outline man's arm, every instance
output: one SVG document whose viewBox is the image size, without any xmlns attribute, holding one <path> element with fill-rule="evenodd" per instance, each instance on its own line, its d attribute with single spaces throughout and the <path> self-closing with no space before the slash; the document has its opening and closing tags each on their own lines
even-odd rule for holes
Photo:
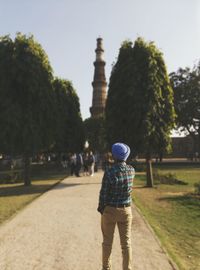
<svg viewBox="0 0 200 270">
<path fill-rule="evenodd" d="M 103 177 L 102 182 L 101 188 L 99 196 L 99 203 L 97 211 L 101 213 L 102 215 L 104 210 L 104 209 L 107 203 L 107 198 L 110 185 L 109 180 L 109 178 L 107 172 L 105 172 Z"/>
</svg>

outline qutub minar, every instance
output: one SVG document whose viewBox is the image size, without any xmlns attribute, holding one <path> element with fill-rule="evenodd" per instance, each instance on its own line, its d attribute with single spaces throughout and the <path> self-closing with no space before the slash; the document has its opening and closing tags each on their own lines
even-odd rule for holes
<svg viewBox="0 0 200 270">
<path fill-rule="evenodd" d="M 92 84 L 93 88 L 92 106 L 90 107 L 91 117 L 94 118 L 101 116 L 104 113 L 106 101 L 106 95 L 107 97 L 106 90 L 107 84 L 105 74 L 105 65 L 104 56 L 103 41 L 101 37 L 97 38 L 97 47 L 95 51 L 96 53 L 96 59 L 94 63 L 95 70 L 94 71 L 94 76 Z"/>
</svg>

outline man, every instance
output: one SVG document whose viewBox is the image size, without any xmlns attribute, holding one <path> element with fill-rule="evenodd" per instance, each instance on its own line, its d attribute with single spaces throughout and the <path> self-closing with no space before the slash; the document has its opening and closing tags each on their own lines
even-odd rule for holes
<svg viewBox="0 0 200 270">
<path fill-rule="evenodd" d="M 76 163 L 76 155 L 77 154 L 73 153 L 71 154 L 70 154 L 69 159 L 70 169 L 70 173 L 72 177 L 75 173 Z"/>
<path fill-rule="evenodd" d="M 76 160 L 75 171 L 75 175 L 78 177 L 80 177 L 80 171 L 83 164 L 83 162 L 82 155 L 80 153 L 76 153 Z"/>
<path fill-rule="evenodd" d="M 90 150 L 88 159 L 89 169 L 89 174 L 90 176 L 94 176 L 94 170 L 95 162 L 95 158 L 92 151 L 91 152 Z"/>
<path fill-rule="evenodd" d="M 134 168 L 131 166 L 126 164 L 126 161 L 130 153 L 130 149 L 129 146 L 123 143 L 115 143 L 112 147 L 112 154 L 115 160 L 115 164 L 109 169 L 105 171 L 102 182 L 99 199 L 99 205 L 97 210 L 102 214 L 101 219 L 101 227 L 103 236 L 102 251 L 102 270 L 111 270 L 111 253 L 114 234 L 115 226 L 117 224 L 120 236 L 120 241 L 122 250 L 123 260 L 123 270 L 131 270 L 132 253 L 131 244 L 131 223 L 132 225 L 131 195 L 133 180 L 135 173 Z"/>
</svg>

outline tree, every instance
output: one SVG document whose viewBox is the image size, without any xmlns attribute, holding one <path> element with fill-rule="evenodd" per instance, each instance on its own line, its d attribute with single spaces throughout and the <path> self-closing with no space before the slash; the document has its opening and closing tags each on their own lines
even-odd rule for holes
<svg viewBox="0 0 200 270">
<path fill-rule="evenodd" d="M 86 139 L 88 141 L 89 145 L 89 146 L 92 150 L 97 152 L 102 153 L 107 149 L 106 135 L 105 126 L 105 120 L 103 116 L 96 118 L 89 118 L 84 121 L 84 123 Z"/>
<path fill-rule="evenodd" d="M 80 106 L 78 97 L 70 81 L 65 80 L 56 78 L 53 83 L 53 87 L 55 95 L 56 113 L 56 123 L 55 136 L 54 141 L 55 139 L 54 149 L 59 152 L 78 152 L 82 150 L 84 145 L 85 138 L 83 124 L 80 112 Z"/>
<path fill-rule="evenodd" d="M 182 131 L 186 130 L 190 134 L 194 141 L 196 137 L 198 137 L 199 145 L 199 154 L 200 152 L 200 62 L 198 65 L 193 67 L 193 69 L 187 68 L 183 69 L 181 68 L 176 72 L 171 73 L 170 76 L 171 83 L 174 91 L 174 103 L 177 116 L 177 122 L 176 120 L 177 127 L 182 129 Z"/>
<path fill-rule="evenodd" d="M 53 140 L 53 129 L 52 125 L 54 122 L 54 98 L 52 88 L 52 70 L 47 56 L 40 44 L 36 42 L 32 36 L 26 36 L 18 33 L 13 41 L 9 36 L 0 37 L 0 124 L 1 128 L 0 139 L 0 153 L 8 153 L 12 155 L 19 154 L 24 156 L 25 172 L 24 181 L 25 185 L 31 185 L 30 174 L 30 157 L 37 151 L 47 149 Z"/>
<path fill-rule="evenodd" d="M 105 115 L 106 119 L 106 127 L 108 140 L 110 145 L 114 143 L 119 140 L 126 142 L 130 144 L 128 136 L 128 132 L 124 132 L 127 130 L 128 124 L 127 109 L 131 106 L 126 104 L 130 101 L 129 97 L 133 94 L 131 89 L 132 79 L 131 71 L 132 51 L 132 42 L 127 41 L 122 44 L 116 64 L 114 64 L 112 70 L 109 84 L 108 95 L 106 105 Z"/>
<path fill-rule="evenodd" d="M 170 132 L 174 124 L 175 114 L 173 104 L 173 95 L 162 54 L 156 47 L 153 42 L 146 43 L 142 38 L 138 38 L 133 46 L 131 42 L 127 41 L 122 44 L 117 61 L 113 68 L 110 79 L 106 109 L 106 123 L 109 142 L 113 143 L 121 140 L 130 145 L 135 154 L 141 153 L 145 154 L 147 166 L 147 186 L 153 187 L 153 180 L 151 164 L 151 158 L 153 153 L 157 153 L 170 150 Z"/>
</svg>

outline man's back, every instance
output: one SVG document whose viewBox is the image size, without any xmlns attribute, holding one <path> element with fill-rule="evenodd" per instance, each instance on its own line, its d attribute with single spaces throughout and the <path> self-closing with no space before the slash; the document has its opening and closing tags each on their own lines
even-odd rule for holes
<svg viewBox="0 0 200 270">
<path fill-rule="evenodd" d="M 117 205 L 128 204 L 132 203 L 131 202 L 131 194 L 133 183 L 133 179 L 135 174 L 135 170 L 132 166 L 128 165 L 124 162 L 118 162 L 115 164 L 109 169 L 104 173 L 101 192 L 100 193 L 100 200 L 105 205 L 103 206 L 108 205 L 117 207 Z"/>
</svg>

